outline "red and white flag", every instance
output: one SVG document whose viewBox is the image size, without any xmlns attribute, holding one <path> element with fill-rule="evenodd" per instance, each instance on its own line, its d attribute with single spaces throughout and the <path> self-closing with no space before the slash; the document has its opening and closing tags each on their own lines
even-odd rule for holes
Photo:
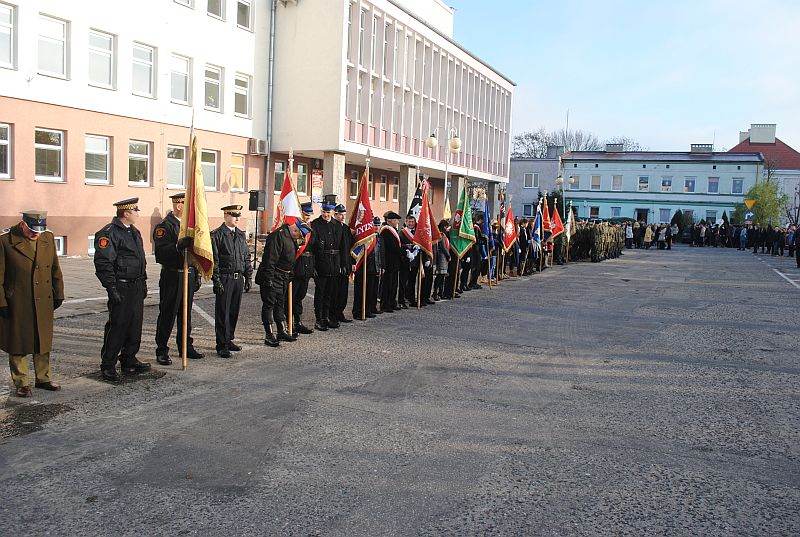
<svg viewBox="0 0 800 537">
<path fill-rule="evenodd" d="M 364 257 L 365 249 L 367 257 L 374 249 L 375 245 L 374 238 L 377 232 L 374 222 L 374 217 L 369 198 L 368 177 L 368 171 L 365 170 L 359 183 L 358 193 L 355 207 L 350 216 L 349 225 L 355 237 L 355 241 L 351 250 L 351 256 L 356 260 L 356 269 L 358 270 Z"/>
<path fill-rule="evenodd" d="M 275 220 L 271 232 L 275 231 L 283 224 L 294 224 L 301 221 L 301 210 L 298 196 L 293 183 L 291 170 L 287 168 L 285 174 L 279 202 L 276 209 Z"/>
<path fill-rule="evenodd" d="M 434 240 L 434 234 L 433 229 L 436 228 L 437 241 L 440 236 L 433 219 L 429 201 L 429 186 L 427 181 L 423 181 L 422 188 L 422 201 L 418 219 L 413 238 L 413 242 L 430 257 L 432 258 L 432 252 Z"/>
<path fill-rule="evenodd" d="M 507 252 L 518 239 L 518 231 L 515 225 L 513 210 L 510 204 L 509 204 L 504 223 L 503 244 L 504 252 Z"/>
<path fill-rule="evenodd" d="M 551 237 L 553 239 L 565 231 L 565 227 L 557 210 L 557 208 L 554 203 L 551 220 L 551 229 L 552 233 Z"/>
</svg>

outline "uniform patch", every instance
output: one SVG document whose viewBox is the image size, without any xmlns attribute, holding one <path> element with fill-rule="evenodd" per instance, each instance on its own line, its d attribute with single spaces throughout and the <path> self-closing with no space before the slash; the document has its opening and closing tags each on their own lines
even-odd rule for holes
<svg viewBox="0 0 800 537">
<path fill-rule="evenodd" d="M 98 245 L 100 248 L 104 248 L 108 247 L 109 243 L 109 239 L 105 237 L 103 237 L 98 240 Z"/>
<path fill-rule="evenodd" d="M 157 238 L 163 238 L 165 234 L 165 232 L 164 228 L 157 228 L 155 234 Z"/>
</svg>

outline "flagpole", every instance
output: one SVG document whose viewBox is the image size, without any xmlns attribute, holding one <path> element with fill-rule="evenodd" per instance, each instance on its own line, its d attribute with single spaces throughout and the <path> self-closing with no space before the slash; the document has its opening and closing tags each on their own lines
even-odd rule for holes
<svg viewBox="0 0 800 537">
<path fill-rule="evenodd" d="M 418 268 L 417 289 L 417 307 L 418 311 L 421 307 L 422 283 L 422 277 L 423 269 L 421 256 L 423 255 L 421 249 L 418 254 L 418 258 L 419 264 Z"/>
<path fill-rule="evenodd" d="M 539 272 L 541 273 L 543 270 L 543 258 L 545 254 L 545 248 L 546 244 L 544 240 L 543 233 L 543 215 L 541 215 L 539 219 L 540 223 L 539 229 L 540 237 L 540 241 L 539 264 Z M 541 213 L 541 199 L 539 203 L 540 207 L 540 215 Z"/>
<path fill-rule="evenodd" d="M 287 322 L 289 335 L 291 336 L 294 332 L 293 327 L 293 283 L 291 278 L 288 285 L 288 317 Z M 294 161 L 293 154 L 293 149 L 290 147 L 288 163 L 289 169 L 289 180 L 292 181 L 293 175 L 293 165 Z"/>
<path fill-rule="evenodd" d="M 570 229 L 567 233 L 567 243 L 565 259 L 566 264 L 570 263 L 569 262 L 570 244 L 572 225 L 570 225 Z M 572 213 L 572 202 L 570 199 L 569 206 L 569 212 L 567 216 L 567 221 L 568 223 Z"/>
<path fill-rule="evenodd" d="M 363 246 L 362 263 L 363 263 L 362 272 L 362 293 L 361 300 L 362 306 L 361 310 L 362 314 L 362 321 L 366 320 L 366 299 L 367 277 L 367 256 L 369 243 Z M 366 161 L 366 168 L 365 173 L 368 179 L 369 177 L 370 163 L 371 161 L 369 149 L 367 149 L 365 163 Z M 361 192 L 359 192 L 359 197 L 360 199 Z M 362 183 L 359 180 L 359 185 Z"/>
<path fill-rule="evenodd" d="M 185 371 L 188 366 L 188 301 L 188 258 L 190 253 L 187 248 L 184 252 L 182 296 L 182 329 L 181 339 L 182 347 L 181 352 L 182 370 Z M 190 171 L 188 168 L 185 184 L 192 187 L 192 200 L 196 190 L 194 182 L 194 173 L 196 166 L 196 160 L 197 156 L 195 153 Z M 190 155 L 193 148 L 192 142 L 194 126 L 194 109 L 193 107 L 190 129 L 190 139 L 189 143 L 190 151 Z M 193 210 L 196 203 L 196 199 L 191 208 Z M 188 213 L 185 217 L 188 221 Z M 182 219 L 185 218 L 182 212 Z M 188 234 L 188 225 L 186 231 Z"/>
<path fill-rule="evenodd" d="M 458 277 L 460 269 L 460 257 L 458 257 L 457 260 L 456 269 L 454 273 L 454 277 L 453 286 L 451 294 L 451 299 L 454 299 L 458 283 Z"/>
</svg>

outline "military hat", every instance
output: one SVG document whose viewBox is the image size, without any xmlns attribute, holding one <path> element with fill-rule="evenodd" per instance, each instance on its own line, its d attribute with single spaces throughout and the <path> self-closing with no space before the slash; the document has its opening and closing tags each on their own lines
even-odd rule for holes
<svg viewBox="0 0 800 537">
<path fill-rule="evenodd" d="M 186 193 L 184 192 L 180 192 L 169 196 L 173 201 L 175 201 L 181 199 L 185 199 Z"/>
<path fill-rule="evenodd" d="M 117 209 L 139 211 L 138 203 L 139 199 L 138 197 L 134 197 L 119 201 L 113 204 Z"/>
<path fill-rule="evenodd" d="M 334 211 L 337 213 L 346 213 L 346 207 L 342 204 L 337 204 L 335 207 Z"/>
<path fill-rule="evenodd" d="M 337 203 L 336 198 L 336 194 L 327 194 L 323 196 L 322 209 L 324 211 L 333 211 L 335 208 Z"/>
<path fill-rule="evenodd" d="M 237 217 L 241 216 L 242 205 L 233 204 L 235 205 L 229 205 L 221 208 L 224 214 L 233 216 Z"/>
<path fill-rule="evenodd" d="M 401 219 L 401 216 L 397 213 L 393 211 L 387 211 L 384 215 L 384 220 L 397 219 Z"/>
<path fill-rule="evenodd" d="M 310 201 L 301 204 L 301 211 L 305 214 L 312 214 L 313 212 L 313 203 Z"/>
<path fill-rule="evenodd" d="M 46 231 L 46 223 L 47 213 L 46 211 L 32 210 L 27 210 L 22 212 L 22 221 L 33 231 L 39 233 Z"/>
<path fill-rule="evenodd" d="M 378 226 L 379 226 L 381 222 L 379 217 L 375 216 L 373 219 L 373 225 L 377 227 Z"/>
</svg>

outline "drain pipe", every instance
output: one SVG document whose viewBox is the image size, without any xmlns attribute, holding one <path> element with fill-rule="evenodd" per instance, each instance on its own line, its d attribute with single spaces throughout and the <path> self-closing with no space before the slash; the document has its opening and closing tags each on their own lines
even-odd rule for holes
<svg viewBox="0 0 800 537">
<path fill-rule="evenodd" d="M 268 186 L 269 174 L 269 170 L 271 163 L 272 135 L 273 125 L 274 74 L 276 22 L 277 8 L 278 0 L 272 0 L 270 12 L 270 28 L 268 49 L 269 53 L 268 66 L 267 111 L 267 151 L 263 185 L 264 189 L 270 194 Z M 264 212 L 266 218 L 267 211 Z M 266 229 L 266 225 L 262 226 Z M 273 195 L 267 198 L 273 197 Z"/>
</svg>

